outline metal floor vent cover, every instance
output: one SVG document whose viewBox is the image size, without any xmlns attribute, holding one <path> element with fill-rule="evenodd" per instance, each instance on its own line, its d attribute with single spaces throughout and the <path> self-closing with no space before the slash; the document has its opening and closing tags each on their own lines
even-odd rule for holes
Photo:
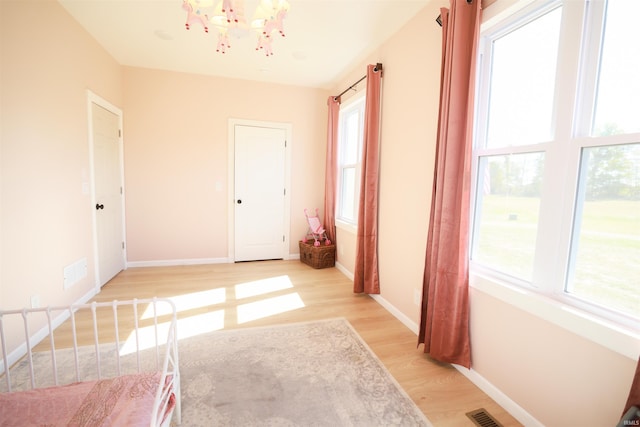
<svg viewBox="0 0 640 427">
<path fill-rule="evenodd" d="M 474 423 L 476 425 L 480 427 L 504 427 L 500 423 L 489 414 L 484 408 L 481 408 L 476 410 L 466 413 L 466 416 L 470 418 Z"/>
</svg>

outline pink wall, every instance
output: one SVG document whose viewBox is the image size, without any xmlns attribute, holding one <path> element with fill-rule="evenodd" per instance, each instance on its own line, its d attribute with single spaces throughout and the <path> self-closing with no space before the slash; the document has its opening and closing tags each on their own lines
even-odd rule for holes
<svg viewBox="0 0 640 427">
<path fill-rule="evenodd" d="M 504 302 L 477 289 L 471 289 L 472 310 L 471 323 L 473 362 L 474 370 L 513 400 L 544 426 L 580 425 L 594 427 L 616 425 L 626 401 L 635 369 L 636 361 L 545 320 Z"/>
<path fill-rule="evenodd" d="M 317 89 L 278 85 L 136 68 L 125 68 L 124 138 L 125 153 L 126 210 L 128 257 L 129 262 L 207 262 L 225 260 L 227 256 L 228 193 L 228 122 L 229 118 L 286 123 L 292 123 L 291 233 L 290 254 L 298 253 L 297 241 L 304 236 L 307 227 L 303 208 L 322 207 L 324 188 L 323 175 L 324 171 L 327 92 Z"/>
<path fill-rule="evenodd" d="M 83 192 L 82 187 L 90 178 L 87 107 L 87 88 L 116 104 L 122 104 L 122 69 L 55 1 L 4 1 L 0 2 L 1 78 L 0 83 L 1 121 L 1 223 L 0 308 L 29 307 L 31 296 L 38 296 L 42 305 L 74 302 L 94 290 L 93 248 L 90 195 Z M 68 290 L 63 290 L 63 267 L 83 258 L 89 261 L 87 276 Z"/>
<path fill-rule="evenodd" d="M 297 253 L 296 238 L 307 230 L 302 208 L 322 205 L 324 150 L 327 91 L 274 85 L 121 67 L 54 1 L 1 0 L 0 5 L 0 165 L 0 308 L 29 306 L 31 296 L 38 295 L 42 305 L 74 302 L 93 290 L 93 250 L 90 197 L 81 190 L 89 175 L 86 88 L 124 110 L 125 173 L 128 257 L 130 261 L 149 261 L 226 258 L 227 119 L 236 118 L 293 123 L 291 254 Z M 445 0 L 433 0 L 415 18 L 375 51 L 360 65 L 348 71 L 331 93 L 338 93 L 364 74 L 365 63 L 384 62 L 381 162 L 380 231 L 380 265 L 382 298 L 393 312 L 411 326 L 419 320 L 418 306 L 413 303 L 414 292 L 421 287 L 436 130 L 440 48 L 440 31 L 434 20 Z M 547 425 L 613 425 L 630 382 L 636 361 L 493 297 L 478 288 L 471 291 L 473 372 L 479 384 L 492 384 L 499 403 L 510 406 Z M 89 260 L 89 276 L 66 292 L 62 288 L 62 267 L 85 257 Z M 354 253 L 349 232 L 338 235 L 340 261 L 348 270 Z M 498 0 L 490 9 L 515 2 Z"/>
<path fill-rule="evenodd" d="M 349 71 L 347 77 L 331 92 L 338 93 L 364 74 L 366 63 L 382 62 L 384 66 L 382 109 L 379 232 L 379 261 L 381 294 L 378 300 L 410 328 L 417 332 L 420 308 L 414 303 L 414 292 L 421 293 L 433 173 L 439 92 L 441 41 L 441 29 L 435 22 L 440 6 L 448 6 L 448 0 L 437 0 L 427 5 L 417 16 L 371 54 L 365 62 Z M 527 425 L 563 426 L 568 425 L 600 426 L 617 424 L 637 361 L 569 330 L 572 324 L 554 324 L 486 293 L 482 289 L 471 288 L 472 371 L 468 372 L 470 378 Z M 338 229 L 338 262 L 352 275 L 355 255 L 355 235 L 344 229 Z M 517 2 L 513 0 L 497 0 L 489 7 L 491 17 Z"/>
<path fill-rule="evenodd" d="M 405 321 L 417 325 L 419 321 L 419 306 L 414 301 L 415 292 L 421 293 L 432 182 L 439 93 L 440 59 L 441 42 L 440 29 L 434 21 L 444 0 L 428 5 L 399 31 L 374 51 L 365 62 L 350 72 L 348 77 L 333 90 L 338 93 L 365 74 L 367 63 L 383 63 L 382 111 L 381 116 L 379 232 L 379 263 L 381 287 L 381 297 L 392 306 Z M 355 254 L 355 235 L 343 229 L 338 229 L 338 260 L 347 270 L 352 271 Z M 363 83 L 359 89 L 366 90 Z"/>
</svg>

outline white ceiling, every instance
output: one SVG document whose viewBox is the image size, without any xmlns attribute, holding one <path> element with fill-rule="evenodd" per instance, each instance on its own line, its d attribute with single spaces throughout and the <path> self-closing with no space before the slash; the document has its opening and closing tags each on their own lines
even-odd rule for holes
<svg viewBox="0 0 640 427">
<path fill-rule="evenodd" d="M 231 48 L 224 54 L 216 52 L 217 34 L 212 28 L 207 35 L 200 25 L 192 25 L 190 30 L 185 30 L 186 12 L 182 8 L 182 0 L 58 0 L 64 8 L 122 65 L 278 83 L 329 89 L 345 77 L 344 73 L 360 63 L 377 47 L 397 31 L 431 0 L 289 0 L 291 7 L 284 23 L 285 37 L 278 36 L 273 43 L 274 56 L 267 57 L 260 51 L 255 51 L 256 37 L 253 33 L 239 38 L 230 36 Z M 246 15 L 251 15 L 258 0 L 245 0 Z"/>
</svg>

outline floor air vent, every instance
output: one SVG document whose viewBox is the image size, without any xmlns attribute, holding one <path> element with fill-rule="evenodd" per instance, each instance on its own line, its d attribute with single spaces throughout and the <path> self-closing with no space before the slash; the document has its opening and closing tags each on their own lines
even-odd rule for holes
<svg viewBox="0 0 640 427">
<path fill-rule="evenodd" d="M 491 416 L 484 408 L 482 408 L 466 413 L 467 417 L 469 417 L 477 426 L 482 427 L 504 427 L 500 423 Z"/>
</svg>

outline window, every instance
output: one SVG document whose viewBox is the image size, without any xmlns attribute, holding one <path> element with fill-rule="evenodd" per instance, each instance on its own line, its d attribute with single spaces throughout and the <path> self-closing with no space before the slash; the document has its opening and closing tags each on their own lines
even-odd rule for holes
<svg viewBox="0 0 640 427">
<path fill-rule="evenodd" d="M 473 156 L 474 184 L 471 254 L 472 269 L 621 323 L 631 324 L 640 318 L 640 178 L 640 65 L 640 28 L 634 20 L 640 13 L 640 2 L 633 0 L 556 1 L 536 1 L 525 9 L 482 33 L 475 136 Z"/>
<path fill-rule="evenodd" d="M 360 171 L 362 152 L 365 98 L 364 93 L 349 101 L 341 107 L 339 117 L 338 145 L 339 149 L 338 170 L 338 188 L 337 219 L 344 222 L 355 225 L 357 222 L 360 186 Z"/>
</svg>

